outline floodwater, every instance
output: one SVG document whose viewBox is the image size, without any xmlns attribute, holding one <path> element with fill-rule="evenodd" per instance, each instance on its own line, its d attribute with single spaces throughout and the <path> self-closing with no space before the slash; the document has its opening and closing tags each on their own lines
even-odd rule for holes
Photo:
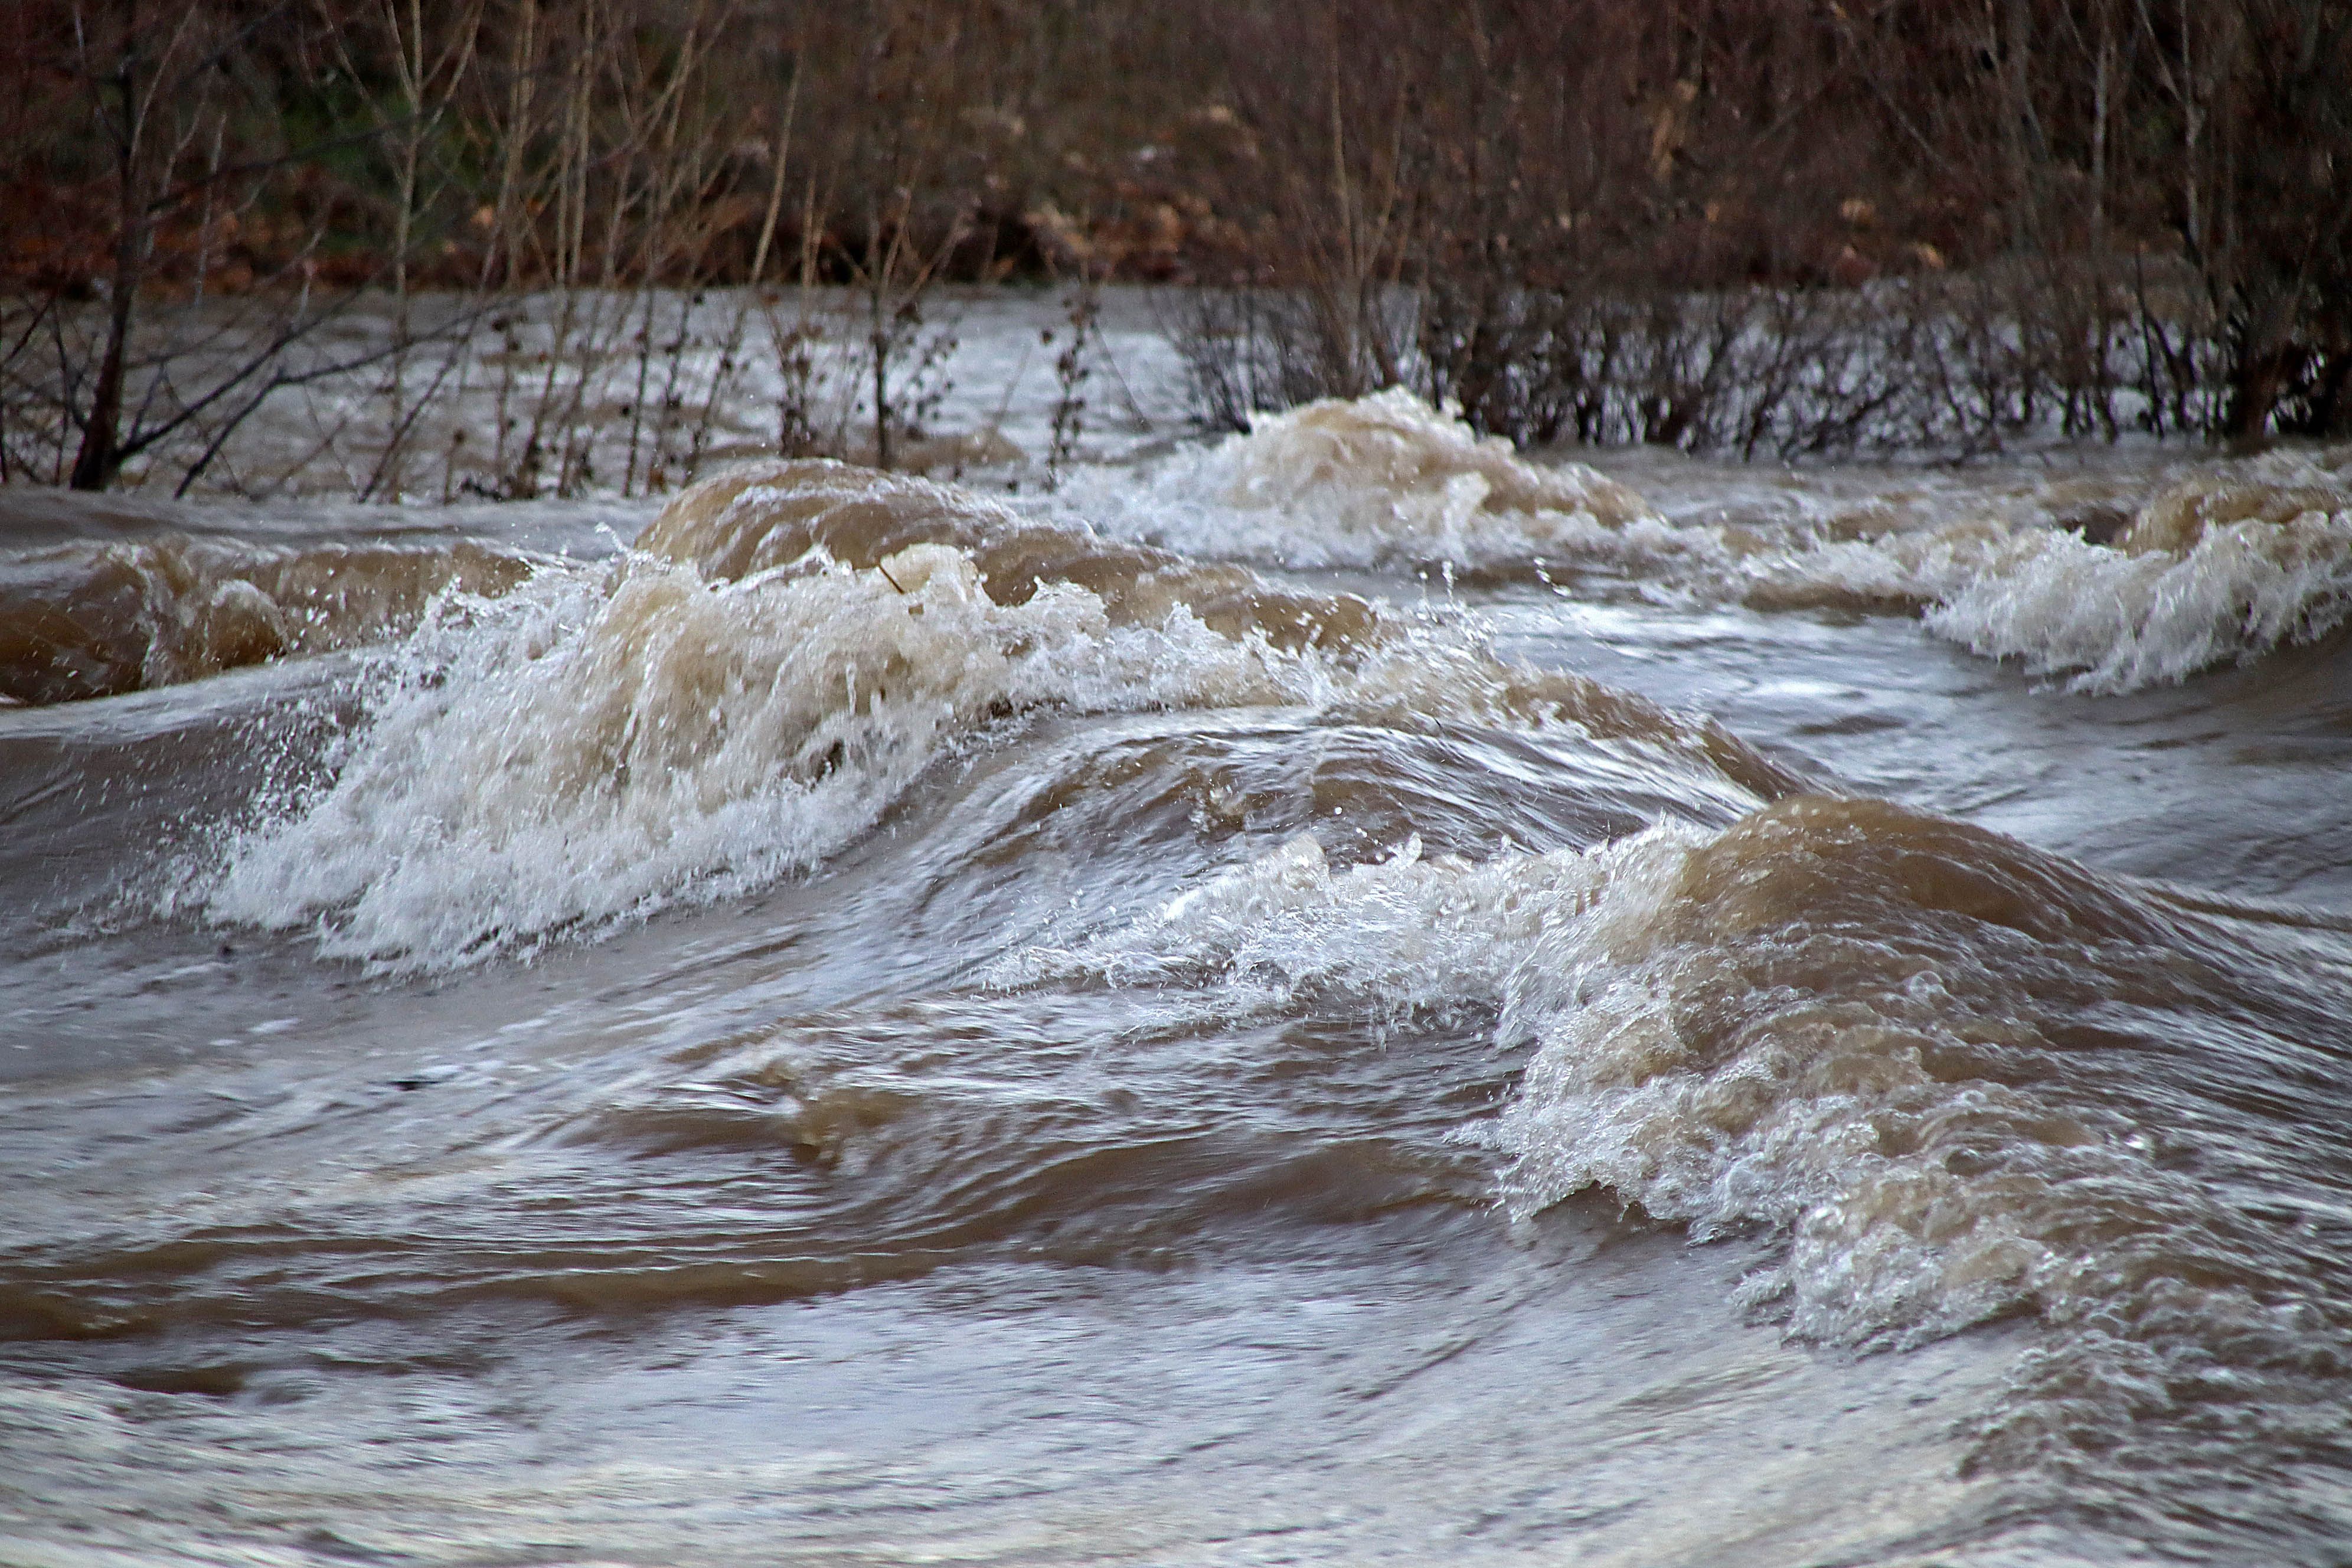
<svg viewBox="0 0 2352 1568">
<path fill-rule="evenodd" d="M 2048 451 L 2009 464 L 1749 469 L 1654 455 L 1518 458 L 1394 398 L 1306 408 L 1220 445 L 1147 450 L 1018 498 L 826 464 L 761 464 L 656 503 L 420 509 L 179 506 L 0 492 L 0 1560 L 12 1564 L 1150 1563 L 1973 1563 L 2343 1562 L 2352 1507 L 2352 452 Z"/>
</svg>

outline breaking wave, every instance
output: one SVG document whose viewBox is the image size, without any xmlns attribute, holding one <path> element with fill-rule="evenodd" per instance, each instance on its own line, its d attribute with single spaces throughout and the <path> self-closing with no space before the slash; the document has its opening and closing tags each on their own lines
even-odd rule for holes
<svg viewBox="0 0 2352 1568">
<path fill-rule="evenodd" d="M 1642 587 L 1773 610 L 1825 608 L 1920 615 L 1934 634 L 2086 692 L 2126 692 L 2324 636 L 2352 616 L 2352 452 L 2287 454 L 2196 467 L 2122 504 L 2085 505 L 2063 479 L 2009 512 L 1817 518 L 1782 515 L 1736 522 L 1671 521 L 1638 493 L 1577 463 L 1532 462 L 1397 388 L 1361 399 L 1318 402 L 1274 416 L 1136 489 L 1099 486 L 1076 500 L 1118 532 L 1199 554 L 1315 569 L 1435 563 L 1472 574 L 1549 579 L 1583 567 L 1633 578 Z"/>
<path fill-rule="evenodd" d="M 1780 1247 L 1741 1293 L 1805 1338 L 1851 1344 L 1908 1343 L 2011 1315 L 2074 1325 L 1983 1438 L 1989 1456 L 2098 1439 L 2134 1415 L 2218 1399 L 2288 1445 L 2345 1439 L 2341 1376 L 2352 1362 L 2338 1226 L 2309 1210 L 2311 1184 L 2338 1186 L 2346 1141 L 2329 1102 L 2312 1098 L 2344 1045 L 2330 991 L 2352 973 L 2352 952 L 2315 928 L 2272 945 L 2258 926 L 2210 920 L 2154 890 L 2112 880 L 1996 834 L 1877 802 L 1798 795 L 1761 807 L 1720 831 L 1670 820 L 1589 850 L 1427 859 L 1412 841 L 1385 861 L 1335 868 L 1311 837 L 1204 880 L 1149 915 L 1067 948 L 1030 950 L 999 967 L 1000 985 L 1091 979 L 1118 986 L 1193 987 L 1232 1015 L 1368 1010 L 1382 1019 L 1490 1029 L 1497 1046 L 1530 1053 L 1517 1094 L 1493 1126 L 1507 1208 L 1523 1217 L 1593 1187 L 1702 1238 L 1759 1228 Z M 2215 1073 L 2204 1051 L 2227 1044 L 2231 1073 Z"/>
<path fill-rule="evenodd" d="M 2055 528 L 1969 521 L 1921 531 L 1825 544 L 1756 562 L 1748 599 L 1762 607 L 1855 600 L 1920 608 L 1928 629 L 1986 657 L 2014 658 L 2032 676 L 2063 678 L 2075 691 L 2111 694 L 2183 680 L 2202 670 L 2322 637 L 2352 616 L 2352 487 L 2315 468 L 2307 475 L 2268 479 L 2189 475 L 2162 489 L 2106 543 Z"/>
<path fill-rule="evenodd" d="M 1682 552 L 1689 542 L 1633 491 L 1578 463 L 1537 464 L 1518 457 L 1506 440 L 1483 437 L 1399 387 L 1353 400 L 1326 400 L 1258 418 L 1251 431 L 1175 464 L 1142 489 L 1102 485 L 1075 493 L 1076 503 L 1119 532 L 1201 556 L 1241 558 L 1295 567 L 1367 567 L 1429 563 L 1478 569 L 1568 558 L 1637 559 Z"/>
<path fill-rule="evenodd" d="M 716 480 L 681 495 L 625 557 L 599 567 L 551 568 L 499 600 L 457 600 L 381 662 L 368 717 L 330 763 L 330 784 L 265 805 L 263 819 L 225 846 L 219 868 L 173 894 L 225 921 L 317 931 L 327 953 L 425 969 L 463 963 L 681 902 L 723 900 L 816 865 L 867 832 L 932 763 L 1027 712 L 1305 705 L 1392 718 L 1433 711 L 1512 724 L 1563 724 L 1648 749 L 1750 798 L 1788 788 L 1788 775 L 1722 731 L 1580 679 L 1511 669 L 1464 639 L 1382 620 L 1360 599 L 1282 591 L 1243 571 L 1029 523 L 962 490 L 828 463 L 799 463 Z"/>
</svg>

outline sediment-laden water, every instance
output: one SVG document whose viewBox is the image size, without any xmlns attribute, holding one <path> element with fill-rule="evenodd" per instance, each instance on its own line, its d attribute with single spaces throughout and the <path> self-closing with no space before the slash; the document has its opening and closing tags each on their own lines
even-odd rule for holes
<svg viewBox="0 0 2352 1568">
<path fill-rule="evenodd" d="M 1811 1563 L 2342 1562 L 2352 1500 L 2352 451 L 2056 450 L 2009 464 L 1748 469 L 1660 456 L 1523 459 L 1397 397 L 1304 408 L 1227 443 L 1087 472 L 1054 498 L 1009 498 L 824 463 L 751 465 L 663 507 L 241 510 L 0 495 L 0 1560 L 14 1563 Z"/>
</svg>

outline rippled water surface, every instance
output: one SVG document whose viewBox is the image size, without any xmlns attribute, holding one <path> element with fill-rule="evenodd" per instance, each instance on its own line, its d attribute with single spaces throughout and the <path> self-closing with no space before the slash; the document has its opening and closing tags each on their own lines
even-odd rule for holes
<svg viewBox="0 0 2352 1568">
<path fill-rule="evenodd" d="M 2000 465 L 1759 470 L 1654 456 L 1518 458 L 1402 401 L 1302 409 L 1233 441 L 1089 470 L 1053 498 L 1012 497 L 824 464 L 764 464 L 655 505 L 257 511 L 0 494 L 0 1560 L 12 1563 L 1553 1561 L 1602 1563 L 2340 1563 L 2352 1519 L 2352 450 L 2052 452 Z"/>
</svg>

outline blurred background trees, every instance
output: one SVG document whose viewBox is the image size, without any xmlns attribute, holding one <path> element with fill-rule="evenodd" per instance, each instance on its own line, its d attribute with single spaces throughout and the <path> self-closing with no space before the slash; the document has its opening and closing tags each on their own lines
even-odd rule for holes
<svg viewBox="0 0 2352 1568">
<path fill-rule="evenodd" d="M 436 346 L 551 296 L 557 337 L 640 354 L 630 418 L 658 421 L 667 292 L 754 283 L 767 293 L 848 284 L 866 301 L 877 458 L 889 460 L 893 375 L 918 374 L 934 284 L 1081 277 L 1194 284 L 1178 327 L 1209 416 L 1229 421 L 1305 396 L 1403 383 L 1516 439 L 1654 440 L 1788 454 L 1840 447 L 1871 431 L 1973 449 L 2024 426 L 2081 434 L 2352 435 L 2352 0 L 1473 0 L 1444 7 L 1400 0 L 18 0 L 0 58 L 0 475 L 101 488 L 145 448 L 176 441 L 191 475 L 261 400 L 322 377 L 368 371 L 402 430 L 465 368 Z M 499 428 L 497 469 L 524 489 L 585 459 L 559 433 L 588 387 L 556 352 L 501 371 L 537 414 Z M 393 301 L 398 330 L 359 343 L 335 329 L 362 290 Z M 404 448 L 394 439 L 368 483 L 396 493 Z M 661 463 L 677 431 L 649 430 L 643 462 Z"/>
</svg>

